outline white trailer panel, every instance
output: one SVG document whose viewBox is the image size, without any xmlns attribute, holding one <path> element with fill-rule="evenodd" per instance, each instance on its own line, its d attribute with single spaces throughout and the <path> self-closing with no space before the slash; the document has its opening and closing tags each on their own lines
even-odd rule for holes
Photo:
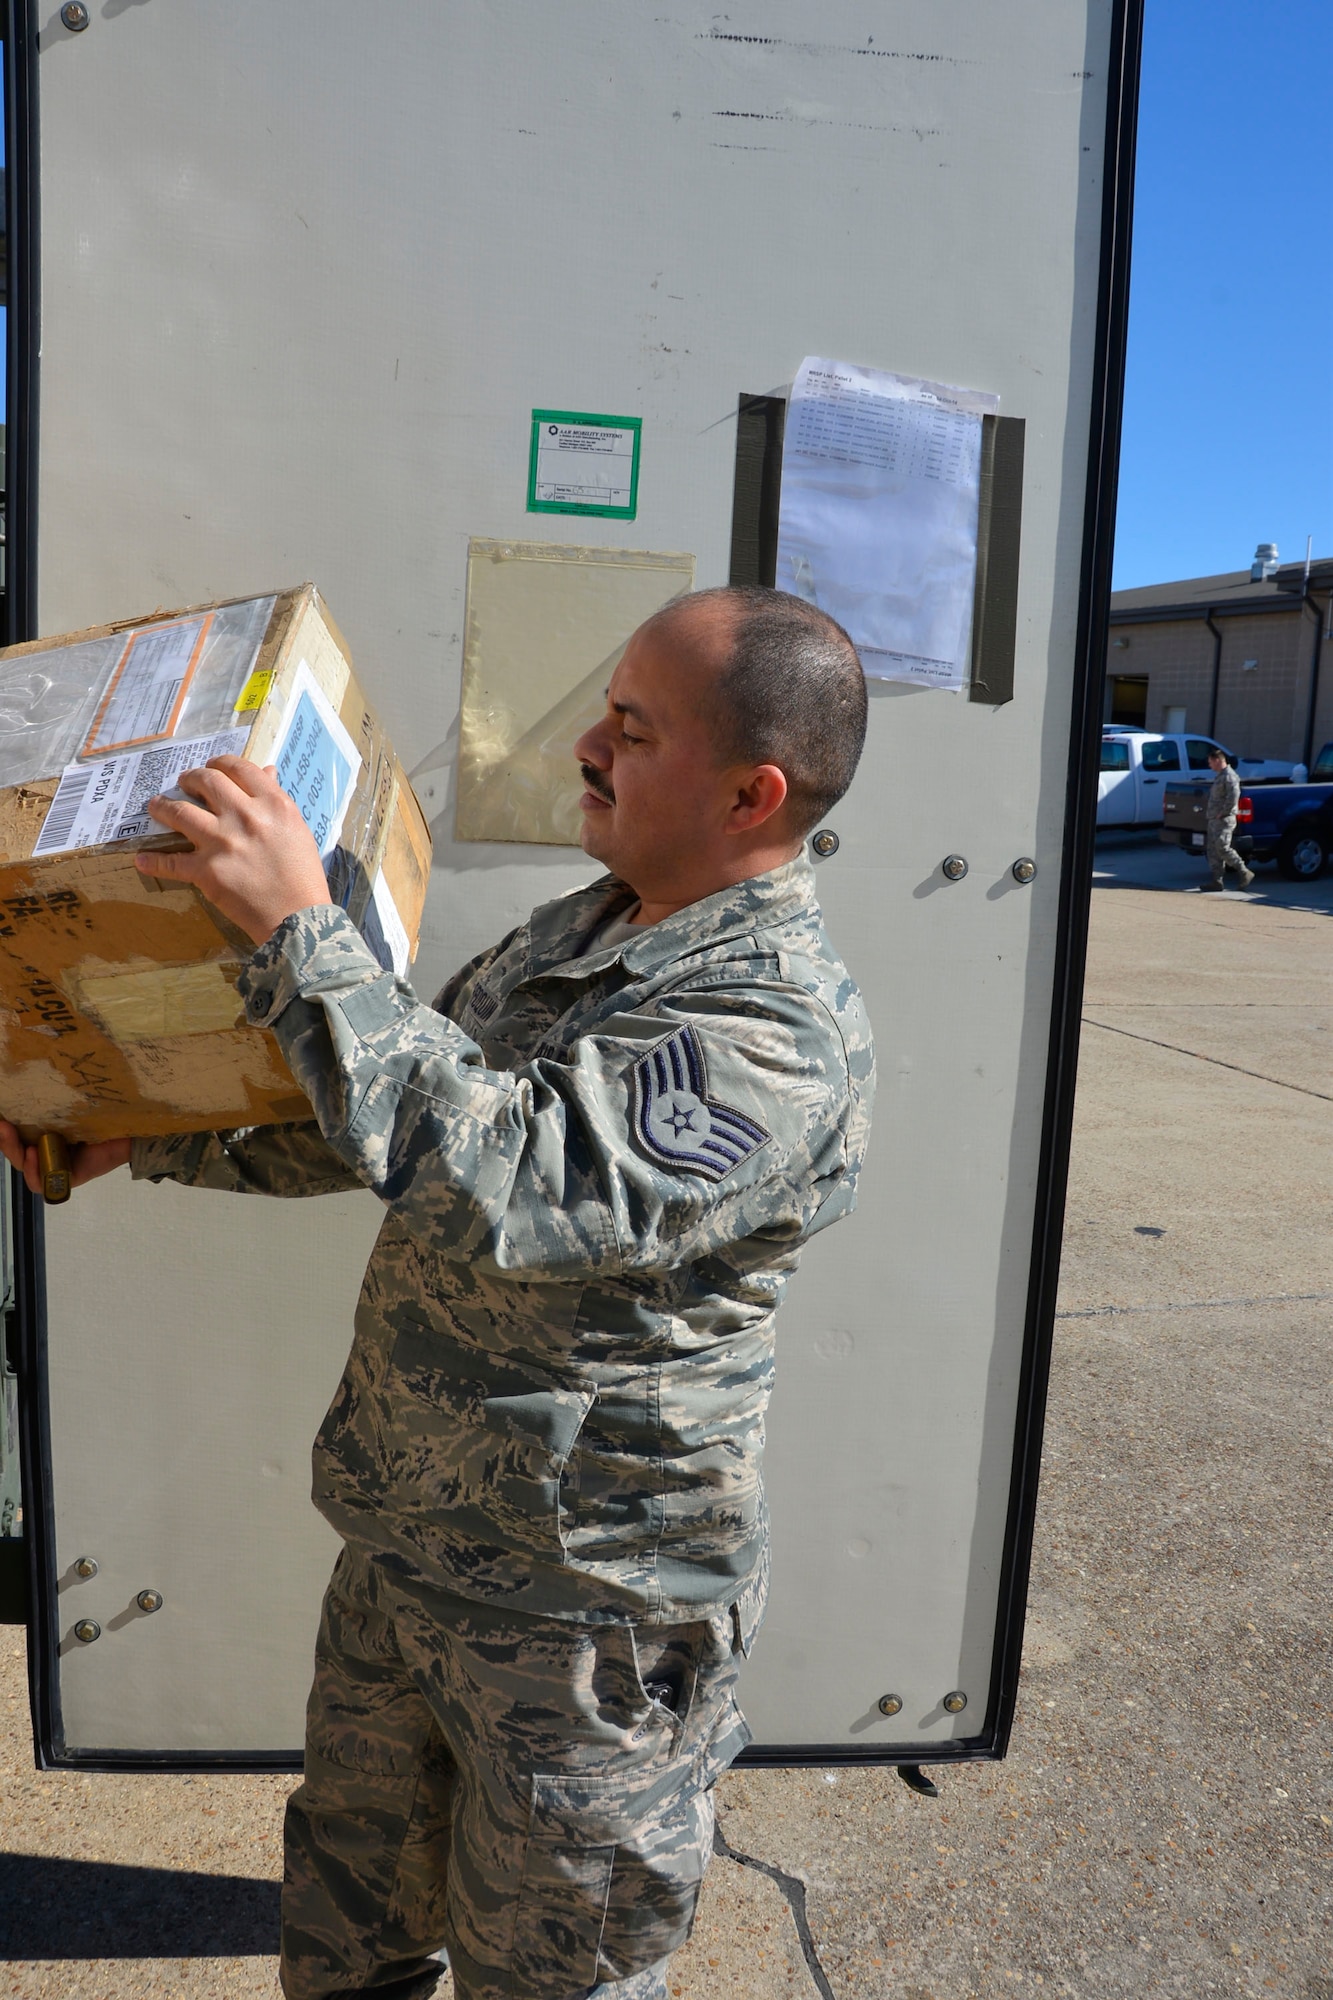
<svg viewBox="0 0 1333 2000">
<path fill-rule="evenodd" d="M 812 1244 L 782 1315 L 768 1466 L 776 1551 L 772 1609 L 744 1691 L 763 1755 L 900 1761 L 1002 1752 L 1013 1706 L 1069 1117 L 1091 798 L 1080 747 L 1095 729 L 1096 614 L 1106 587 L 1123 308 L 1137 8 L 1111 0 L 774 0 L 722 14 L 694 0 L 654 12 L 605 0 L 450 0 L 434 5 L 178 0 L 173 6 L 107 5 L 77 35 L 15 3 L 9 56 L 12 179 L 11 636 L 317 579 L 433 820 L 436 861 L 415 981 L 428 996 L 457 964 L 588 871 L 575 849 L 456 840 L 453 785 L 470 537 L 692 555 L 699 586 L 729 578 L 740 396 L 780 394 L 810 352 L 993 392 L 1026 429 L 1012 700 L 874 683 L 867 753 L 818 879 L 830 930 L 865 991 L 880 1053 L 878 1118 L 857 1218 Z M 39 1756 L 61 1763 L 282 1763 L 296 1758 L 317 1604 L 334 1545 L 306 1499 L 308 1442 L 339 1373 L 377 1206 L 369 1195 L 281 1205 L 136 1186 L 117 1175 L 46 1219 L 43 1299 L 38 1218 L 27 1212 L 28 1425 Z M 526 508 L 531 412 L 544 408 L 642 419 L 637 518 L 551 517 Z"/>
</svg>

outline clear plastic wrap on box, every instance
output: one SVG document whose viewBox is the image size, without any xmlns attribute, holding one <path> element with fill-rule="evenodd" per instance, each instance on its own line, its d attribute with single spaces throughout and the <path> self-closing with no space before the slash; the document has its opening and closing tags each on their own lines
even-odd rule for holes
<svg viewBox="0 0 1333 2000">
<path fill-rule="evenodd" d="M 167 726 L 133 738 L 138 742 L 169 736 L 185 739 L 212 736 L 230 727 L 255 664 L 275 603 L 273 595 L 229 604 L 170 622 L 130 627 L 108 636 L 20 655 L 0 665 L 0 788 L 57 775 L 82 756 L 103 756 L 112 745 L 107 734 L 109 707 L 141 637 L 162 643 L 163 635 L 179 629 L 187 668 L 174 697 L 169 684 L 162 695 Z"/>
</svg>

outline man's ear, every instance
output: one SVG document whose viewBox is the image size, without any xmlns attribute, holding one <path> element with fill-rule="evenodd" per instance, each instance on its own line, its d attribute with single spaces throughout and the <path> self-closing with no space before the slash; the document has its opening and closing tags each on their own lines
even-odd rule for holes
<svg viewBox="0 0 1333 2000">
<path fill-rule="evenodd" d="M 738 788 L 729 816 L 727 831 L 734 833 L 752 832 L 774 817 L 785 804 L 788 794 L 787 779 L 779 766 L 769 764 L 752 768 Z"/>
</svg>

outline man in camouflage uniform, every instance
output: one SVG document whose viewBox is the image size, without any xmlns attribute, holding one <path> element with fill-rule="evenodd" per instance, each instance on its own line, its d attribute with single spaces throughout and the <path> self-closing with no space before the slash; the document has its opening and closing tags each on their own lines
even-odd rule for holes
<svg viewBox="0 0 1333 2000">
<path fill-rule="evenodd" d="M 388 1210 L 361 1294 L 351 1359 L 315 1448 L 315 1501 L 345 1541 L 326 1599 L 309 1710 L 305 1778 L 289 1804 L 281 1980 L 290 2000 L 430 1994 L 446 1947 L 459 2000 L 656 2000 L 669 1953 L 687 1938 L 712 1841 L 712 1784 L 749 1737 L 733 1689 L 763 1614 L 768 1530 L 759 1469 L 777 1309 L 805 1238 L 851 1210 L 869 1117 L 874 1065 L 859 996 L 824 935 L 802 837 L 851 780 L 865 727 L 865 686 L 847 635 L 811 606 L 769 591 L 720 591 L 686 599 L 640 628 L 614 673 L 605 718 L 581 740 L 585 848 L 615 872 L 551 904 L 453 978 L 430 1010 L 381 968 L 343 912 L 327 903 L 314 845 L 271 775 L 229 758 L 181 782 L 195 804 L 156 803 L 156 816 L 194 841 L 193 853 L 139 857 L 145 872 L 194 880 L 261 944 L 239 981 L 250 1021 L 270 1028 L 315 1108 L 311 1124 L 134 1143 L 134 1174 L 284 1196 L 369 1186 Z M 85 1149 L 76 1180 L 126 1157 L 115 1147 Z"/>
<path fill-rule="evenodd" d="M 1239 887 L 1245 888 L 1253 881 L 1254 875 L 1234 849 L 1231 840 L 1236 823 L 1240 794 L 1240 783 L 1237 772 L 1220 748 L 1209 752 L 1208 762 L 1214 776 L 1206 804 L 1206 851 L 1211 877 L 1205 889 L 1219 892 L 1225 888 L 1225 869 L 1232 868 L 1240 875 Z"/>
</svg>

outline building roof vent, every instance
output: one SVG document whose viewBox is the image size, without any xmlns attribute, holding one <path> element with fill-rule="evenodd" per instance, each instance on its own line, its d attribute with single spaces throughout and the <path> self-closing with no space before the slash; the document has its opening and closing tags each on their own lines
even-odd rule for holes
<svg viewBox="0 0 1333 2000">
<path fill-rule="evenodd" d="M 1250 573 L 1250 580 L 1254 582 L 1267 580 L 1275 574 L 1279 566 L 1278 548 L 1275 543 L 1267 542 L 1257 546 Z"/>
</svg>

